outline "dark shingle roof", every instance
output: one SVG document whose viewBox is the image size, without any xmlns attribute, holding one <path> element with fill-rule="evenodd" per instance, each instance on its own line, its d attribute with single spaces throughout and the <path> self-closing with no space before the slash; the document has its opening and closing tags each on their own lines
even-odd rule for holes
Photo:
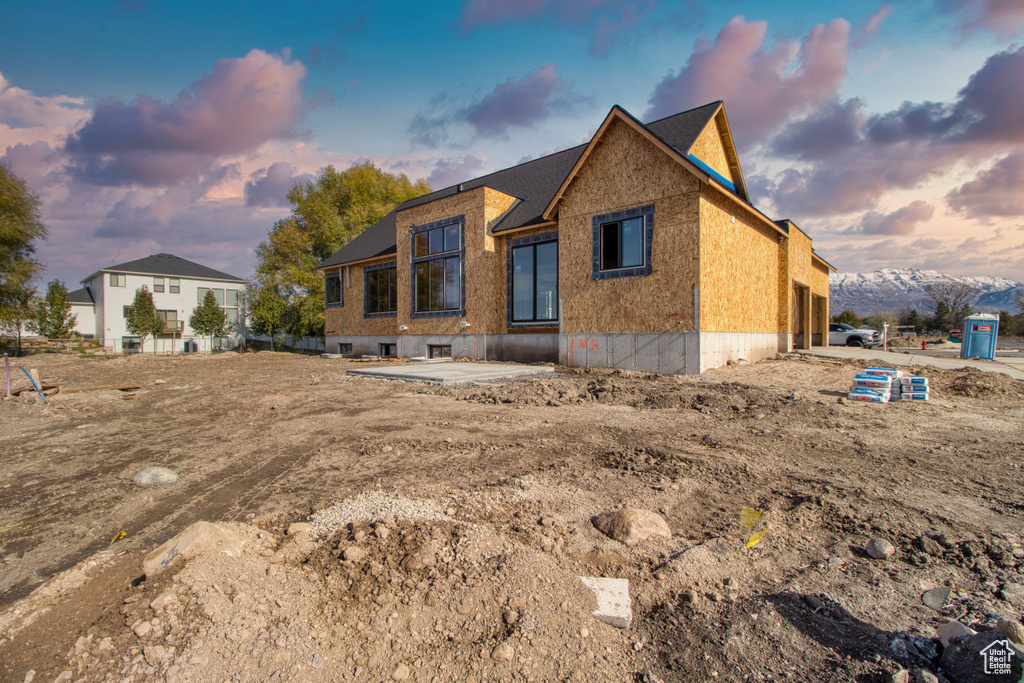
<svg viewBox="0 0 1024 683">
<path fill-rule="evenodd" d="M 236 277 L 170 254 L 157 254 L 133 261 L 103 268 L 81 281 L 86 282 L 103 272 L 117 272 L 158 275 L 195 279 L 231 281 L 244 282 L 242 278 Z"/>
<path fill-rule="evenodd" d="M 68 303 L 75 304 L 93 305 L 95 302 L 88 288 L 80 288 L 82 289 L 75 290 L 68 293 L 66 299 Z"/>
<path fill-rule="evenodd" d="M 485 186 L 520 199 L 493 230 L 497 233 L 544 222 L 541 216 L 586 149 L 587 143 L 483 176 L 406 201 L 319 265 L 319 269 L 396 253 L 396 212 L 456 194 L 460 191 L 470 190 Z M 722 103 L 715 102 L 647 124 L 650 130 L 684 156 Z"/>
</svg>

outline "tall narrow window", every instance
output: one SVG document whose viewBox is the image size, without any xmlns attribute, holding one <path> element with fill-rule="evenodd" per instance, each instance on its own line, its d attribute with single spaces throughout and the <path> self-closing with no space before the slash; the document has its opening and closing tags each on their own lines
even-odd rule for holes
<svg viewBox="0 0 1024 683">
<path fill-rule="evenodd" d="M 602 279 L 646 275 L 651 274 L 651 243 L 653 232 L 654 206 L 648 206 L 593 217 L 594 254 L 592 279 Z"/>
<path fill-rule="evenodd" d="M 163 293 L 165 290 L 164 277 L 153 277 L 153 293 Z"/>
<path fill-rule="evenodd" d="M 325 298 L 327 306 L 339 306 L 343 305 L 343 297 L 340 277 L 338 273 L 329 273 L 325 279 Z"/>
<path fill-rule="evenodd" d="M 511 255 L 510 260 L 510 323 L 524 323 L 553 322 L 558 320 L 558 243 L 554 239 L 549 241 L 523 244 L 517 247 L 514 241 L 510 246 Z"/>
<path fill-rule="evenodd" d="M 458 315 L 463 306 L 462 296 L 463 286 L 463 221 L 461 217 L 414 228 L 412 237 L 413 267 L 412 297 L 414 318 L 417 314 L 438 315 Z"/>
<path fill-rule="evenodd" d="M 364 312 L 366 316 L 371 317 L 376 316 L 387 317 L 397 313 L 397 271 L 396 264 L 392 263 L 381 266 L 374 266 L 364 269 L 365 279 Z"/>
<path fill-rule="evenodd" d="M 168 284 L 169 288 L 169 293 L 175 294 L 180 293 L 180 282 L 178 278 L 169 278 Z"/>
</svg>

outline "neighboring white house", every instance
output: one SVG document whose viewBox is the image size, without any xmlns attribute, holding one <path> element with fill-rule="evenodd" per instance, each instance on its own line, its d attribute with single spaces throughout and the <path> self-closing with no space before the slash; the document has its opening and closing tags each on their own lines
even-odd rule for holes
<svg viewBox="0 0 1024 683">
<path fill-rule="evenodd" d="M 231 348 L 238 345 L 242 340 L 244 311 L 240 313 L 240 296 L 245 280 L 169 254 L 156 254 L 145 258 L 100 269 L 82 281 L 83 289 L 69 293 L 73 313 L 78 315 L 75 331 L 87 336 L 91 334 L 114 353 L 127 350 L 154 351 L 166 353 L 189 351 L 210 351 L 211 338 L 197 335 L 188 325 L 188 320 L 196 306 L 201 303 L 207 291 L 213 291 L 217 301 L 226 312 L 229 325 L 228 337 L 214 339 L 213 348 Z M 143 348 L 139 338 L 128 332 L 126 319 L 138 288 L 144 285 L 152 292 L 155 306 L 164 322 L 164 332 L 155 339 L 147 337 Z"/>
</svg>

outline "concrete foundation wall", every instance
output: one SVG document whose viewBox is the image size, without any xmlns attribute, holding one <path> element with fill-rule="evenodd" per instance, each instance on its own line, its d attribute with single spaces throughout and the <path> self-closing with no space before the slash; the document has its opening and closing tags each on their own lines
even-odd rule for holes
<svg viewBox="0 0 1024 683">
<path fill-rule="evenodd" d="M 430 345 L 451 345 L 453 358 L 525 362 L 554 362 L 571 367 L 606 367 L 667 374 L 698 374 L 704 370 L 724 365 L 730 360 L 744 359 L 753 362 L 775 356 L 778 352 L 787 350 L 791 342 L 788 335 L 752 333 L 727 333 L 686 331 L 669 333 L 599 333 L 586 335 L 542 334 L 351 336 L 327 336 L 327 353 L 338 353 L 338 343 L 352 343 L 354 355 L 378 355 L 380 343 L 398 343 L 398 356 L 402 358 L 426 356 Z"/>
<path fill-rule="evenodd" d="M 773 333 L 739 333 L 717 332 L 701 332 L 700 337 L 700 372 L 725 365 L 728 361 L 742 359 L 752 362 L 775 356 L 779 351 L 780 335 Z"/>
</svg>

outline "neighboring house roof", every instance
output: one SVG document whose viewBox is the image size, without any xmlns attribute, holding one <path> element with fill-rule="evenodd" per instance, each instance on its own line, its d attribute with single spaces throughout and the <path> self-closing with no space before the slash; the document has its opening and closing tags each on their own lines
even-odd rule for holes
<svg viewBox="0 0 1024 683">
<path fill-rule="evenodd" d="M 185 259 L 169 254 L 157 254 L 140 259 L 100 269 L 80 282 L 88 282 L 101 273 L 124 273 L 176 277 L 197 280 L 213 280 L 237 282 L 244 282 L 244 279 L 233 276 Z"/>
<path fill-rule="evenodd" d="M 318 269 L 361 261 L 396 253 L 396 212 L 484 186 L 519 199 L 493 229 L 495 233 L 546 223 L 545 213 L 564 189 L 570 176 L 576 169 L 586 150 L 594 144 L 599 132 L 591 142 L 523 163 L 406 201 L 319 265 Z M 704 165 L 695 163 L 689 152 L 706 126 L 723 108 L 722 102 L 718 101 L 646 124 L 640 123 L 616 104 L 609 117 L 618 112 L 624 114 L 676 154 L 695 171 L 707 176 L 709 169 Z M 737 177 L 742 178 L 726 122 L 727 152 Z M 745 190 L 740 179 L 739 187 L 730 188 L 745 201 Z"/>
<path fill-rule="evenodd" d="M 94 305 L 94 300 L 89 289 L 87 288 L 83 288 L 68 292 L 66 299 L 68 303 L 80 305 Z"/>
</svg>

